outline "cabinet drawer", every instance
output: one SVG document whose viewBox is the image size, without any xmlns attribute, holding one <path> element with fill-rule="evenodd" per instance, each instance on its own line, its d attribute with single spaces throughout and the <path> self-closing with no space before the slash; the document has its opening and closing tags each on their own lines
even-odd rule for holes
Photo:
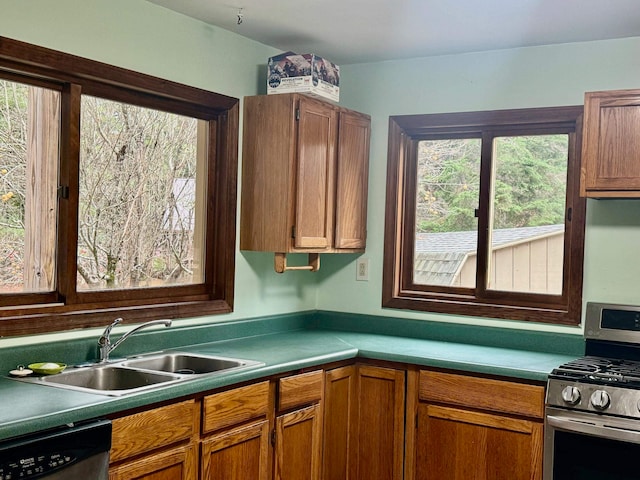
<svg viewBox="0 0 640 480">
<path fill-rule="evenodd" d="M 483 378 L 447 373 L 427 371 L 420 371 L 419 392 L 420 400 L 450 404 L 504 413 L 520 415 L 537 418 L 543 418 L 544 410 L 544 387 L 515 382 Z"/>
<path fill-rule="evenodd" d="M 278 386 L 278 410 L 284 410 L 300 406 L 319 402 L 322 397 L 324 375 L 322 370 L 310 372 L 280 379 Z"/>
<path fill-rule="evenodd" d="M 267 416 L 269 401 L 269 381 L 264 381 L 256 384 L 238 388 L 205 397 L 203 401 L 203 433 L 207 433 L 238 424 L 263 416 Z"/>
<path fill-rule="evenodd" d="M 183 440 L 188 439 L 195 435 L 197 431 L 197 405 L 194 399 L 123 417 L 114 420 L 112 428 L 112 446 L 110 454 L 111 463 Z"/>
</svg>

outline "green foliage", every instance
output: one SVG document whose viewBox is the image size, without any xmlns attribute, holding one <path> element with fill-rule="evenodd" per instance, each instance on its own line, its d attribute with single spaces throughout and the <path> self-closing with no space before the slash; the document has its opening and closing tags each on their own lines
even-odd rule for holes
<svg viewBox="0 0 640 480">
<path fill-rule="evenodd" d="M 496 164 L 494 207 L 494 228 L 528 227 L 564 223 L 564 206 L 566 195 L 567 135 L 546 135 L 539 136 L 502 137 L 496 140 L 495 160 Z"/>
<path fill-rule="evenodd" d="M 563 223 L 565 206 L 567 155 L 567 135 L 530 135 L 526 136 L 500 137 L 495 139 L 493 158 L 493 225 L 495 229 L 547 225 Z M 417 212 L 417 232 L 446 232 L 475 230 L 477 223 L 475 212 L 479 202 L 480 160 L 481 139 L 446 139 L 420 142 L 418 156 Z"/>
<path fill-rule="evenodd" d="M 419 232 L 443 232 L 473 230 L 476 224 L 475 213 L 478 204 L 480 161 L 480 139 L 455 139 L 453 140 L 440 140 L 420 142 L 418 180 L 417 224 Z"/>
</svg>

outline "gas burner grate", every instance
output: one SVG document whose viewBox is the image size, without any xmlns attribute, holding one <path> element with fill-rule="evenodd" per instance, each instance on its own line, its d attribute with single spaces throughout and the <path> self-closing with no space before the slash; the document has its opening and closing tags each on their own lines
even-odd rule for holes
<svg viewBox="0 0 640 480">
<path fill-rule="evenodd" d="M 640 381 L 640 362 L 618 359 L 591 356 L 587 356 L 569 362 L 555 369 L 553 373 L 561 376 L 577 378 L 587 378 L 607 382 L 619 382 Z"/>
</svg>

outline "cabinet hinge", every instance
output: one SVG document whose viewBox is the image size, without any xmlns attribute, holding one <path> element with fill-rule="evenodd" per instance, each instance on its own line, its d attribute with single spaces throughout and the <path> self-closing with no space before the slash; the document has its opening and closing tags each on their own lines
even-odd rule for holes
<svg viewBox="0 0 640 480">
<path fill-rule="evenodd" d="M 291 238 L 294 239 L 296 238 L 295 224 L 293 227 L 292 225 Z"/>
<path fill-rule="evenodd" d="M 272 445 L 275 446 L 276 444 L 276 431 L 274 428 L 271 433 L 270 440 Z"/>
<path fill-rule="evenodd" d="M 57 194 L 58 198 L 63 199 L 68 199 L 69 197 L 69 187 L 67 186 L 58 186 L 57 190 Z"/>
<path fill-rule="evenodd" d="M 295 120 L 298 121 L 300 120 L 300 109 L 298 108 L 296 108 L 295 115 Z"/>
</svg>

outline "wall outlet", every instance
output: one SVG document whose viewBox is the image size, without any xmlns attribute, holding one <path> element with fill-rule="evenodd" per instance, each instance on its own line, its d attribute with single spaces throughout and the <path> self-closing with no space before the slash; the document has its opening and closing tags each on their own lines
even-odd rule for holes
<svg viewBox="0 0 640 480">
<path fill-rule="evenodd" d="M 357 270 L 356 275 L 356 281 L 369 281 L 369 259 L 363 258 L 358 258 L 356 265 Z"/>
</svg>

